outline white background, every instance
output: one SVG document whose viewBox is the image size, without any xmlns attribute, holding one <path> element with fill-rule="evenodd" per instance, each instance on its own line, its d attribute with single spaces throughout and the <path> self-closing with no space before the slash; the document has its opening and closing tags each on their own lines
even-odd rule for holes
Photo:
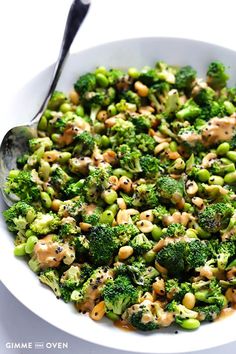
<svg viewBox="0 0 236 354">
<path fill-rule="evenodd" d="M 222 45 L 236 50 L 235 25 L 236 2 L 229 0 L 220 1 L 206 0 L 191 1 L 187 0 L 94 0 L 86 21 L 77 36 L 72 47 L 71 51 L 75 51 L 104 42 L 124 38 L 154 36 L 161 36 L 182 37 L 202 40 Z M 7 104 L 9 97 L 38 72 L 56 60 L 66 17 L 71 1 L 67 0 L 0 0 L 0 64 L 0 108 L 1 120 L 5 120 L 1 112 Z M 21 350 L 6 349 L 6 342 L 35 342 L 39 341 L 48 342 L 68 342 L 69 349 L 63 351 L 50 349 L 41 351 L 45 353 L 94 354 L 122 354 L 122 352 L 90 344 L 66 334 L 43 321 L 29 311 L 14 298 L 0 282 L 0 354 L 16 353 L 21 354 L 30 353 L 40 353 L 41 350 Z M 236 343 L 219 348 L 201 352 L 201 354 L 234 354 L 236 350 Z"/>
</svg>

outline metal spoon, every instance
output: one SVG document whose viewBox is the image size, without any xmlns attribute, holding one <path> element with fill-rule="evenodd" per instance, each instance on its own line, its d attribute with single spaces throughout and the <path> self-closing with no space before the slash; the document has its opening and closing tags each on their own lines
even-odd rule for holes
<svg viewBox="0 0 236 354">
<path fill-rule="evenodd" d="M 51 83 L 45 98 L 38 112 L 31 120 L 30 125 L 19 125 L 9 130 L 3 138 L 0 148 L 0 188 L 5 202 L 10 207 L 15 200 L 14 197 L 5 193 L 4 188 L 5 182 L 10 170 L 16 168 L 16 158 L 28 151 L 28 142 L 30 138 L 37 137 L 37 125 L 58 82 L 63 66 L 71 45 L 77 32 L 86 16 L 90 5 L 90 0 L 74 0 L 70 8 L 67 19 L 61 46 L 57 62 L 56 62 Z"/>
</svg>

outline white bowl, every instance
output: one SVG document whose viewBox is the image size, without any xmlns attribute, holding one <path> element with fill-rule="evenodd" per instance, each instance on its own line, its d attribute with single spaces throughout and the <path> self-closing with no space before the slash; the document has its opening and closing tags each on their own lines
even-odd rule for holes
<svg viewBox="0 0 236 354">
<path fill-rule="evenodd" d="M 229 316 L 225 319 L 209 324 L 203 324 L 197 331 L 189 332 L 181 330 L 176 335 L 174 327 L 150 333 L 129 332 L 117 329 L 110 321 L 94 322 L 86 316 L 78 314 L 71 304 L 66 304 L 56 299 L 52 292 L 40 284 L 37 278 L 24 261 L 13 256 L 13 237 L 7 230 L 1 216 L 1 240 L 0 259 L 1 279 L 5 285 L 15 297 L 36 314 L 53 325 L 79 338 L 108 347 L 140 353 L 172 353 L 187 352 L 204 349 L 228 343 L 235 340 L 235 333 L 236 315 Z M 190 40 L 166 38 L 142 38 L 109 43 L 74 54 L 69 57 L 58 85 L 58 89 L 68 92 L 79 75 L 93 69 L 100 64 L 109 67 L 127 68 L 133 66 L 140 68 L 145 65 L 152 65 L 158 60 L 163 60 L 170 64 L 185 65 L 189 64 L 198 70 L 198 74 L 204 76 L 209 62 L 217 59 L 223 62 L 228 66 L 232 85 L 236 80 L 236 52 L 211 44 Z M 12 100 L 8 110 L 1 124 L 1 138 L 10 126 L 29 121 L 33 116 L 41 102 L 51 76 L 52 66 L 36 75 Z M 1 211 L 5 206 L 1 201 Z"/>
</svg>

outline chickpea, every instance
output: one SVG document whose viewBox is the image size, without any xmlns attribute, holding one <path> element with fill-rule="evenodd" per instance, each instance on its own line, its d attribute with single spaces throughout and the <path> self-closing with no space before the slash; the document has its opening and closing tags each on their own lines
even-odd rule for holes
<svg viewBox="0 0 236 354">
<path fill-rule="evenodd" d="M 107 120 L 108 116 L 108 114 L 106 110 L 102 110 L 100 111 L 99 111 L 96 118 L 98 118 L 96 119 L 103 122 Z"/>
<path fill-rule="evenodd" d="M 119 249 L 118 256 L 120 260 L 124 260 L 126 259 L 132 255 L 134 251 L 132 247 L 130 246 L 123 246 Z"/>
<path fill-rule="evenodd" d="M 137 92 L 137 94 L 141 97 L 147 97 L 147 96 L 149 92 L 149 91 L 148 87 L 141 82 L 140 81 L 136 81 L 134 85 L 134 87 Z"/>
<path fill-rule="evenodd" d="M 183 300 L 182 299 L 182 304 L 187 308 L 191 310 L 194 308 L 196 301 L 195 295 L 192 293 L 189 292 L 185 294 Z"/>
<path fill-rule="evenodd" d="M 70 100 L 74 105 L 78 105 L 79 103 L 79 94 L 74 90 L 72 90 L 69 95 Z"/>
</svg>

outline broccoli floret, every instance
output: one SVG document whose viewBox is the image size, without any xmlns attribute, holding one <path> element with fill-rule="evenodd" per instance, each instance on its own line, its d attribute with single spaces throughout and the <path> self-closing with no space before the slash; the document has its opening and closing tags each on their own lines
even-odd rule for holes
<svg viewBox="0 0 236 354">
<path fill-rule="evenodd" d="M 76 182 L 71 182 L 74 180 L 72 179 L 68 181 L 63 189 L 63 192 L 67 198 L 72 198 L 76 196 L 80 195 L 83 189 L 84 179 L 79 180 Z"/>
<path fill-rule="evenodd" d="M 114 234 L 116 239 L 116 243 L 117 243 L 121 246 L 122 246 L 128 243 L 130 239 L 136 236 L 139 232 L 139 230 L 135 225 L 131 224 L 121 224 L 114 227 L 113 228 Z"/>
<path fill-rule="evenodd" d="M 150 153 L 152 154 L 156 145 L 156 142 L 154 138 L 149 135 L 145 133 L 141 133 L 133 137 L 132 136 L 128 142 L 129 146 L 134 147 L 135 147 L 145 153 Z"/>
<path fill-rule="evenodd" d="M 93 227 L 91 231 L 88 236 L 89 242 L 90 242 L 90 246 L 89 253 L 91 260 L 92 263 L 97 266 L 102 265 L 107 265 L 111 262 L 115 252 L 116 251 L 118 246 L 116 242 L 115 234 L 113 228 L 108 226 L 101 225 L 99 226 Z"/>
<path fill-rule="evenodd" d="M 94 149 L 95 145 L 94 139 L 92 135 L 88 132 L 87 131 L 83 131 L 83 132 L 76 136 L 75 141 L 76 145 L 73 151 L 73 154 L 76 156 L 91 156 L 92 153 Z"/>
<path fill-rule="evenodd" d="M 135 190 L 133 198 L 133 205 L 135 206 L 139 206 L 147 208 L 148 207 L 155 208 L 159 203 L 158 197 L 157 195 L 157 191 L 154 185 L 150 184 L 140 184 Z"/>
<path fill-rule="evenodd" d="M 128 171 L 132 173 L 137 173 L 142 172 L 142 170 L 140 164 L 140 160 L 141 154 L 139 150 L 134 150 L 132 151 L 126 144 L 127 148 L 125 149 L 125 153 L 122 153 L 122 148 L 120 151 L 120 163 L 121 167 Z"/>
<path fill-rule="evenodd" d="M 45 137 L 41 138 L 37 138 L 31 139 L 29 141 L 29 146 L 31 151 L 34 152 L 41 148 L 44 150 L 50 150 L 52 148 L 53 144 L 53 143 L 49 137 Z"/>
<path fill-rule="evenodd" d="M 96 303 L 101 297 L 102 291 L 106 282 L 112 280 L 113 276 L 113 271 L 108 268 L 104 267 L 104 268 L 100 267 L 93 271 L 93 272 L 83 285 L 82 288 L 76 289 L 72 291 L 71 297 L 71 301 L 77 302 L 77 308 L 80 309 L 80 308 L 84 311 L 91 311 L 91 307 L 92 309 Z"/>
<path fill-rule="evenodd" d="M 153 156 L 149 155 L 145 155 L 140 157 L 140 165 L 143 172 L 144 177 L 149 178 L 156 178 L 160 170 L 160 164 L 158 159 Z"/>
<path fill-rule="evenodd" d="M 181 224 L 177 223 L 175 223 L 170 225 L 169 225 L 164 233 L 164 237 L 180 237 L 185 235 L 186 228 Z"/>
<path fill-rule="evenodd" d="M 210 63 L 210 64 L 207 71 L 207 81 L 208 85 L 212 87 L 214 90 L 218 90 L 226 86 L 227 82 L 228 78 L 229 80 L 229 75 L 225 72 L 226 68 L 225 67 L 221 62 L 217 61 L 214 61 Z"/>
<path fill-rule="evenodd" d="M 162 198 L 163 202 L 170 202 L 174 204 L 178 203 L 179 201 L 183 196 L 184 190 L 184 186 L 182 181 L 178 181 L 168 176 L 158 178 L 156 185 L 158 195 Z"/>
<path fill-rule="evenodd" d="M 179 95 L 178 91 L 175 89 L 173 89 L 168 92 L 165 103 L 165 114 L 170 115 L 177 111 L 179 107 L 180 104 Z"/>
<path fill-rule="evenodd" d="M 166 82 L 156 82 L 149 90 L 149 92 L 148 97 L 152 104 L 158 112 L 162 112 L 164 109 L 162 102 L 166 102 L 168 95 L 169 90 L 170 92 L 170 85 Z"/>
<path fill-rule="evenodd" d="M 189 99 L 176 114 L 176 117 L 181 120 L 188 120 L 192 121 L 195 120 L 196 117 L 200 116 L 200 115 L 202 111 L 200 107 L 192 100 L 194 99 Z"/>
<path fill-rule="evenodd" d="M 132 103 L 127 102 L 125 99 L 121 99 L 120 102 L 116 103 L 116 108 L 118 112 L 122 113 L 131 112 L 135 112 L 137 109 L 136 105 Z"/>
<path fill-rule="evenodd" d="M 87 74 L 82 75 L 76 82 L 74 85 L 75 90 L 83 97 L 84 96 L 86 92 L 90 92 L 95 90 L 96 86 L 96 78 L 95 74 L 91 73 L 87 73 Z"/>
<path fill-rule="evenodd" d="M 61 296 L 61 292 L 59 284 L 59 276 L 57 271 L 49 268 L 50 269 L 47 269 L 39 275 L 39 280 L 44 284 L 50 287 L 53 291 L 57 298 L 60 298 Z"/>
<path fill-rule="evenodd" d="M 231 257 L 236 256 L 236 247 L 235 242 L 228 240 L 230 241 L 221 242 L 217 250 L 217 267 L 222 270 L 224 270 L 226 267 L 230 258 Z"/>
<path fill-rule="evenodd" d="M 198 306 L 193 309 L 197 312 L 198 312 L 198 319 L 201 321 L 207 321 L 211 322 L 215 320 L 219 315 L 221 311 L 221 309 L 216 305 L 209 305 L 205 306 Z"/>
<path fill-rule="evenodd" d="M 219 282 L 217 279 L 213 279 L 205 284 L 205 286 L 203 282 L 203 286 L 199 289 L 197 288 L 195 291 L 195 297 L 197 301 L 203 302 L 209 304 L 215 304 L 221 309 L 227 305 L 227 301 L 225 297 L 222 293 L 222 290 Z M 197 286 L 193 282 L 193 289 Z"/>
<path fill-rule="evenodd" d="M 132 122 L 128 121 L 125 121 L 125 120 L 121 118 L 117 118 L 116 121 L 115 125 L 111 128 L 110 133 L 111 134 L 110 139 L 111 143 L 114 148 L 122 144 L 128 144 L 129 142 L 135 138 L 135 128 Z"/>
<path fill-rule="evenodd" d="M 147 68 L 147 69 L 142 71 L 139 76 L 138 79 L 140 81 L 144 84 L 148 86 L 150 86 L 154 85 L 154 83 L 158 81 L 157 73 L 155 69 Z"/>
<path fill-rule="evenodd" d="M 211 233 L 215 233 L 227 227 L 228 224 L 233 213 L 233 209 L 230 204 L 219 203 L 215 203 L 217 204 L 210 205 L 206 207 L 203 211 L 199 213 L 199 217 L 198 220 L 200 227 L 201 227 L 206 231 Z"/>
<path fill-rule="evenodd" d="M 148 131 L 151 127 L 151 119 L 150 115 L 134 114 L 132 114 L 130 118 L 130 121 L 134 124 L 136 132 L 139 133 L 141 133 L 148 132 Z"/>
<path fill-rule="evenodd" d="M 36 217 L 30 225 L 30 229 L 37 234 L 41 235 L 45 235 L 56 230 L 59 226 L 60 221 L 59 217 L 55 214 L 51 212 L 44 214 L 40 212 L 39 211 L 36 215 Z"/>
<path fill-rule="evenodd" d="M 76 225 L 76 221 L 75 219 L 71 217 L 69 217 L 62 219 L 62 220 L 59 231 L 59 237 L 63 238 L 61 239 L 66 239 L 72 237 L 70 236 L 78 235 L 76 234 L 80 233 L 80 228 Z"/>
<path fill-rule="evenodd" d="M 21 201 L 25 201 L 27 203 L 38 201 L 40 198 L 40 188 L 33 179 L 32 172 L 30 171 L 20 171 L 16 170 L 15 172 L 11 171 L 7 179 L 6 185 L 5 192 L 9 194 L 13 194 L 20 198 Z"/>
<path fill-rule="evenodd" d="M 78 257 L 83 256 L 88 254 L 90 245 L 89 241 L 84 235 L 80 235 L 78 236 L 73 238 L 73 240 L 72 244 L 73 244 L 75 248 L 76 254 Z"/>
<path fill-rule="evenodd" d="M 209 251 L 207 246 L 205 242 L 196 239 L 195 241 L 194 239 L 190 242 L 186 243 L 185 258 L 186 268 L 187 270 L 202 266 L 206 263 L 207 260 L 209 255 Z"/>
<path fill-rule="evenodd" d="M 67 99 L 64 93 L 59 91 L 54 91 L 48 103 L 47 108 L 54 111 L 59 109 L 59 108 Z"/>
<path fill-rule="evenodd" d="M 157 262 L 168 270 L 168 274 L 170 275 L 177 276 L 181 275 L 185 270 L 185 257 L 186 243 L 184 242 L 176 242 L 174 243 L 170 243 L 159 251 L 157 254 L 156 258 Z"/>
<path fill-rule="evenodd" d="M 51 173 L 50 182 L 53 186 L 56 191 L 60 191 L 64 190 L 64 188 L 71 179 L 71 178 L 61 167 L 56 164 L 54 164 L 51 169 L 52 172 Z"/>
<path fill-rule="evenodd" d="M 150 266 L 147 267 L 145 263 L 142 261 L 135 261 L 131 263 L 133 264 L 125 265 L 125 268 L 127 269 L 123 269 L 125 272 L 129 274 L 133 281 L 136 285 L 141 286 L 143 291 L 149 291 L 151 290 L 151 286 L 154 280 L 159 274 L 159 273 L 154 267 Z M 118 272 L 122 271 L 118 268 Z"/>
<path fill-rule="evenodd" d="M 166 208 L 167 207 L 161 206 L 163 205 L 159 205 L 154 208 L 152 212 L 153 212 L 153 215 L 155 219 L 155 223 L 156 222 L 162 221 L 163 217 L 164 216 L 169 214 L 169 213 Z"/>
<path fill-rule="evenodd" d="M 168 299 L 171 300 L 176 300 L 177 302 L 181 302 L 183 298 L 186 293 L 192 292 L 192 288 L 190 283 L 186 282 L 179 282 L 178 279 L 174 278 L 170 279 L 167 279 L 165 282 L 165 291 Z"/>
<path fill-rule="evenodd" d="M 163 80 L 171 84 L 174 84 L 175 82 L 175 80 L 176 68 L 173 67 L 168 65 L 168 64 L 162 61 L 158 61 L 155 66 L 156 67 L 157 77 L 161 80 Z"/>
<path fill-rule="evenodd" d="M 29 224 L 33 221 L 36 215 L 36 213 L 33 207 L 26 203 L 20 201 L 15 204 L 8 209 L 3 212 L 3 215 L 6 221 L 9 231 L 14 232 L 16 232 L 20 230 L 25 230 L 28 225 Z"/>
<path fill-rule="evenodd" d="M 116 314 L 120 315 L 131 305 L 135 303 L 138 299 L 139 295 L 139 291 L 132 284 L 129 278 L 125 276 L 120 275 L 114 280 L 109 281 L 105 286 L 103 290 L 103 295 L 105 303 L 106 309 L 107 311 L 111 311 Z"/>
<path fill-rule="evenodd" d="M 61 299 L 66 303 L 70 302 L 71 298 L 71 296 L 72 290 L 66 287 L 60 286 L 61 298 Z"/>
<path fill-rule="evenodd" d="M 69 269 L 65 271 L 60 279 L 60 282 L 63 286 L 73 290 L 78 287 L 81 283 L 81 271 L 79 266 L 77 265 L 71 265 Z"/>
<path fill-rule="evenodd" d="M 183 305 L 182 304 L 178 304 L 175 300 L 172 300 L 166 307 L 166 308 L 169 312 L 173 312 L 175 314 L 176 320 L 180 320 L 193 318 L 197 318 L 198 314 L 196 311 L 191 310 L 187 308 Z"/>
<path fill-rule="evenodd" d="M 145 236 L 146 235 L 141 233 L 141 234 L 136 235 L 131 241 L 130 244 L 133 248 L 135 253 L 137 254 L 141 254 L 145 253 L 150 250 L 153 246 L 153 243 Z"/>
<path fill-rule="evenodd" d="M 107 73 L 107 77 L 110 85 L 112 85 L 112 86 L 116 84 L 118 80 L 122 78 L 124 76 L 124 72 L 118 69 L 110 69 Z"/>
<path fill-rule="evenodd" d="M 212 88 L 208 87 L 204 88 L 201 88 L 194 96 L 194 100 L 199 106 L 203 107 L 207 106 L 211 106 L 213 102 L 216 97 L 216 93 L 215 92 Z"/>
<path fill-rule="evenodd" d="M 90 205 L 85 205 L 82 211 L 82 218 L 83 222 L 90 224 L 94 226 L 96 226 L 99 222 L 100 217 L 103 211 L 103 209 L 99 206 L 93 205 L 94 204 Z"/>
<path fill-rule="evenodd" d="M 136 105 L 136 107 L 140 107 L 141 105 L 141 99 L 139 95 L 138 97 L 138 94 L 130 90 L 126 91 L 123 91 L 121 94 L 121 98 L 125 99 L 128 102 Z"/>
<path fill-rule="evenodd" d="M 109 181 L 108 181 L 110 174 L 108 170 L 104 168 L 96 168 L 92 170 L 91 170 L 88 176 L 85 180 L 83 188 L 84 193 L 85 197 L 88 201 L 89 202 L 97 202 L 100 193 L 102 193 L 102 192 L 110 187 Z"/>
<path fill-rule="evenodd" d="M 157 329 L 161 326 L 161 321 L 162 317 L 166 315 L 164 311 L 157 302 L 152 302 L 148 300 L 146 300 L 138 304 L 133 305 L 126 310 L 123 315 L 122 318 L 129 322 L 132 326 L 139 330 L 144 331 L 149 331 Z"/>
<path fill-rule="evenodd" d="M 178 90 L 183 90 L 187 92 L 189 92 L 191 89 L 196 78 L 196 74 L 197 74 L 196 70 L 194 69 L 190 66 L 183 66 L 185 67 L 181 67 L 177 72 L 175 76 L 175 86 L 176 86 Z"/>
</svg>

